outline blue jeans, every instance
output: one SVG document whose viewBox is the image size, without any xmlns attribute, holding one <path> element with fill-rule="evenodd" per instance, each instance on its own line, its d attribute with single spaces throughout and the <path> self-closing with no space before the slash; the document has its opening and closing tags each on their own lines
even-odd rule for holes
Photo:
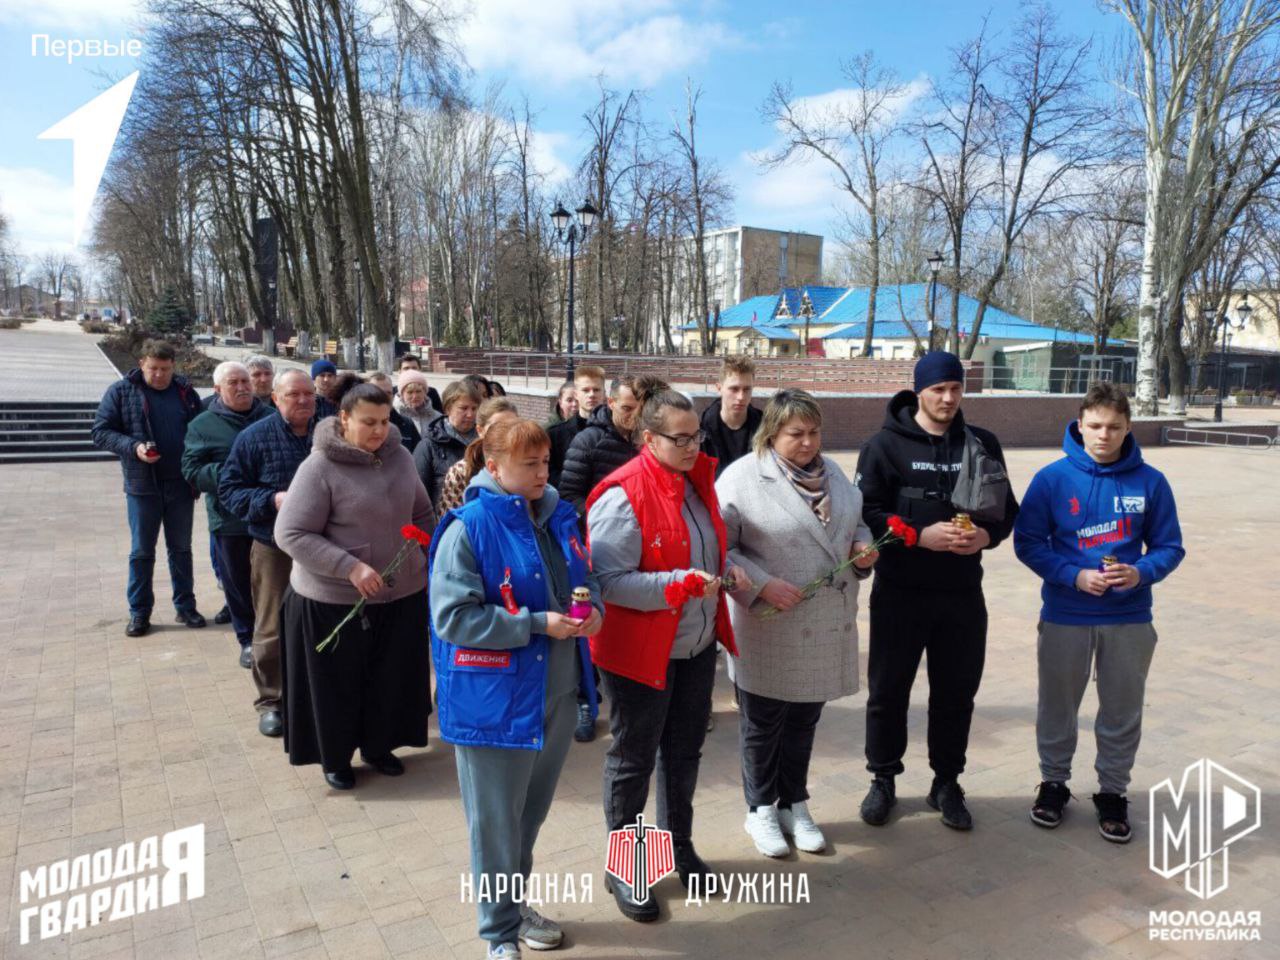
<svg viewBox="0 0 1280 960">
<path fill-rule="evenodd" d="M 161 481 L 160 493 L 151 495 L 126 495 L 127 513 L 131 534 L 127 596 L 131 615 L 150 616 L 154 603 L 152 584 L 156 547 L 160 531 L 163 526 L 175 609 L 180 612 L 195 611 L 193 561 L 191 545 L 194 505 L 190 487 L 183 479 Z"/>
</svg>

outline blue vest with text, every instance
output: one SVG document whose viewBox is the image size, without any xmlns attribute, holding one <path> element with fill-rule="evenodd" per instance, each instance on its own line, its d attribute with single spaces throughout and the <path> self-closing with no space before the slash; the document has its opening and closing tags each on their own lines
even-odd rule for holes
<svg viewBox="0 0 1280 960">
<path fill-rule="evenodd" d="M 502 650 L 470 648 L 439 636 L 431 622 L 431 643 L 437 678 L 437 693 L 440 734 L 445 741 L 460 745 L 539 750 L 543 748 L 548 636 L 534 633 L 527 646 Z M 534 613 L 547 611 L 547 580 L 534 526 L 522 497 L 501 495 L 482 489 L 468 491 L 468 502 L 443 516 L 433 537 L 429 563 L 433 571 L 440 537 L 452 522 L 463 522 L 485 589 L 485 603 L 504 607 L 501 586 L 509 576 L 516 603 Z M 564 554 L 572 586 L 586 583 L 587 565 L 570 544 L 580 535 L 576 513 L 571 505 L 561 500 L 546 526 Z M 593 714 L 596 710 L 595 688 L 586 641 L 577 640 L 579 659 Z"/>
</svg>

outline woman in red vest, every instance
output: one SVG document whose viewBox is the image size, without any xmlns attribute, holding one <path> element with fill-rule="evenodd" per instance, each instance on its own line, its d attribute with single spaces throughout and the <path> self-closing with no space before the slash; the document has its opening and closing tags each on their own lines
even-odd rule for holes
<svg viewBox="0 0 1280 960">
<path fill-rule="evenodd" d="M 608 830 L 626 829 L 643 812 L 654 767 L 658 766 L 658 826 L 672 833 L 675 868 L 687 888 L 690 874 L 711 872 L 692 845 L 693 797 L 711 704 L 716 665 L 716 641 L 737 654 L 720 580 L 721 570 L 740 590 L 752 587 L 744 571 L 725 567 L 727 538 L 714 487 L 716 461 L 699 450 L 704 435 L 689 398 L 673 390 L 663 390 L 648 398 L 641 413 L 642 453 L 604 479 L 587 500 L 587 515 L 593 565 L 606 606 L 605 627 L 590 640 L 592 659 L 600 669 L 607 694 L 613 740 L 605 762 L 603 801 Z M 623 915 L 642 922 L 658 919 L 654 897 L 637 898 L 630 885 L 605 877 Z"/>
</svg>

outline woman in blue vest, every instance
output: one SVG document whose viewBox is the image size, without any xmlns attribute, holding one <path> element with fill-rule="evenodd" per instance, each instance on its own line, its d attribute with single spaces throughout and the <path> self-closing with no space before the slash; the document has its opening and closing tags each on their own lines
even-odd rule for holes
<svg viewBox="0 0 1280 960">
<path fill-rule="evenodd" d="M 470 835 L 473 881 L 478 903 L 480 937 L 487 942 L 488 958 L 518 958 L 520 941 L 539 951 L 560 946 L 561 927 L 507 895 L 495 900 L 483 895 L 511 889 L 515 876 L 529 877 L 534 843 L 549 809 L 576 723 L 578 681 L 583 678 L 594 706 L 595 693 L 585 639 L 601 628 L 603 604 L 582 543 L 574 509 L 547 484 L 550 442 L 542 426 L 525 419 L 492 424 L 483 441 L 485 468 L 472 479 L 461 506 L 446 514 L 436 531 L 430 558 L 430 608 L 441 737 L 455 746 L 460 787 Z M 565 615 L 576 587 L 590 589 L 591 615 L 580 620 Z"/>
</svg>

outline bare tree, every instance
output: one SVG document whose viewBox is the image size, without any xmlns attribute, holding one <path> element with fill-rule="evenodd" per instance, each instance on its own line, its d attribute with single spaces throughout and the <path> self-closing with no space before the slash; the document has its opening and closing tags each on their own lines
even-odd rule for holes
<svg viewBox="0 0 1280 960">
<path fill-rule="evenodd" d="M 1089 319 L 1089 327 L 1094 339 L 1094 354 L 1101 354 L 1113 330 L 1125 318 L 1130 302 L 1125 293 L 1137 276 L 1139 267 L 1141 192 L 1133 177 L 1121 174 L 1098 183 L 1098 189 L 1088 198 L 1070 224 L 1071 261 L 1074 269 L 1071 283 Z"/>
<path fill-rule="evenodd" d="M 933 110 L 919 124 L 919 136 L 926 155 L 925 172 L 919 184 L 943 218 L 950 247 L 951 306 L 949 330 L 950 350 L 959 353 L 959 292 L 964 279 L 965 248 L 973 229 L 971 218 L 994 188 L 993 173 L 985 159 L 996 132 L 993 100 L 986 87 L 996 65 L 984 22 L 977 36 L 953 51 L 953 61 L 948 83 L 944 86 L 935 81 L 932 85 Z M 930 348 L 935 347 L 931 330 Z"/>
<path fill-rule="evenodd" d="M 877 295 L 880 283 L 881 245 L 885 230 L 880 211 L 883 187 L 883 167 L 890 142 L 900 131 L 895 117 L 907 90 L 892 71 L 877 62 L 872 52 L 868 50 L 840 64 L 843 76 L 854 85 L 850 98 L 820 107 L 796 98 L 790 83 L 775 82 L 762 110 L 764 119 L 780 129 L 785 139 L 781 148 L 761 158 L 765 166 L 774 168 L 798 157 L 819 157 L 829 166 L 841 191 L 848 196 L 865 219 L 866 267 L 869 289 L 863 356 L 870 355 L 876 316 Z"/>
<path fill-rule="evenodd" d="M 686 110 L 684 116 L 672 126 L 671 136 L 679 154 L 687 200 L 683 207 L 683 219 L 692 243 L 692 276 L 698 329 L 704 355 L 715 354 L 719 319 L 718 311 L 713 317 L 709 293 L 706 236 L 708 226 L 716 223 L 723 209 L 731 200 L 730 188 L 714 164 L 699 152 L 697 144 L 697 108 L 702 91 L 686 81 Z"/>
<path fill-rule="evenodd" d="M 1028 226 L 1040 219 L 1064 216 L 1089 188 L 1085 176 L 1101 154 L 1097 105 L 1090 101 L 1084 69 L 1091 45 L 1057 36 L 1054 16 L 1046 7 L 1036 7 L 1024 18 L 1007 53 L 999 61 L 1004 80 L 1003 91 L 992 98 L 995 117 L 990 139 L 991 187 L 983 205 L 993 227 L 986 237 L 993 251 L 976 292 L 978 305 L 963 356 L 971 358 L 978 343 L 984 314 L 1008 269 L 1015 250 Z"/>
<path fill-rule="evenodd" d="M 1140 414 L 1157 413 L 1158 373 L 1157 347 L 1162 333 L 1159 304 L 1178 305 L 1178 317 L 1187 277 L 1199 267 L 1244 211 L 1256 193 L 1276 172 L 1274 151 L 1255 159 L 1258 144 L 1273 139 L 1277 123 L 1276 29 L 1280 22 L 1280 3 L 1275 0 L 1107 0 L 1129 22 L 1133 53 L 1131 94 L 1140 112 L 1145 176 L 1144 231 L 1139 313 L 1139 348 L 1136 396 Z M 1193 248 L 1189 240 L 1199 199 L 1217 188 L 1230 196 Z M 1164 338 L 1180 354 L 1180 336 Z M 1180 179 L 1182 190 L 1170 189 Z"/>
</svg>

